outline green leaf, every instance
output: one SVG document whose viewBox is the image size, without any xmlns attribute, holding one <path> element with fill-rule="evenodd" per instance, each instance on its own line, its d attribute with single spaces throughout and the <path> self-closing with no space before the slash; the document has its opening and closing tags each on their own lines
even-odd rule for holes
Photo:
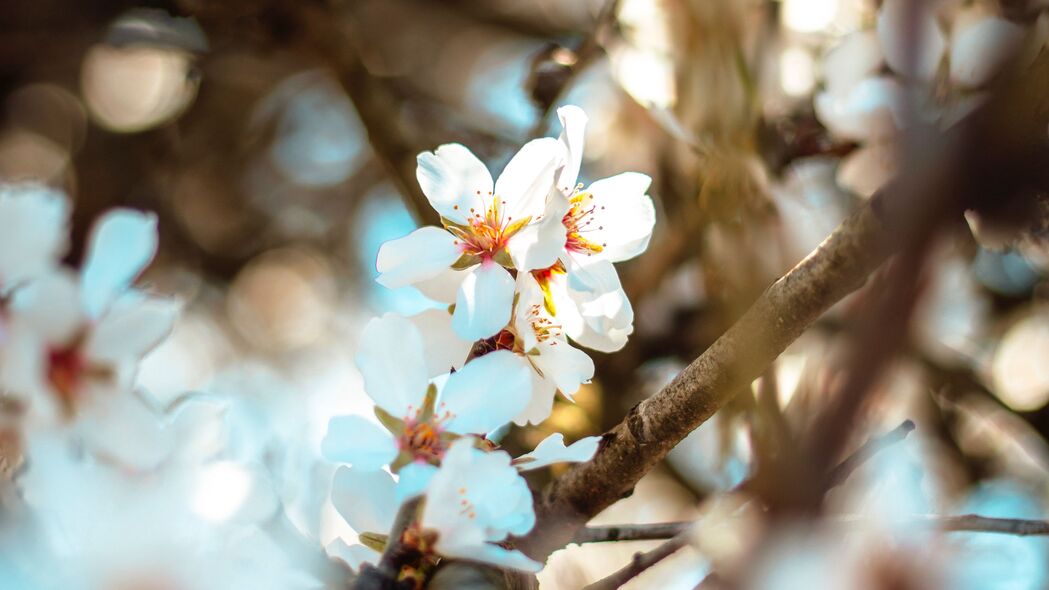
<svg viewBox="0 0 1049 590">
<path fill-rule="evenodd" d="M 434 415 L 437 393 L 437 388 L 435 384 L 431 383 L 428 386 L 419 416 L 419 422 L 427 422 L 431 421 Z"/>
</svg>

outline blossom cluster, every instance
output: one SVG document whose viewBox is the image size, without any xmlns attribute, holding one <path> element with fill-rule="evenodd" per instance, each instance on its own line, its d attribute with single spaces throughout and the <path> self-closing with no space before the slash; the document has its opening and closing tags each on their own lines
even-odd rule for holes
<svg viewBox="0 0 1049 590">
<path fill-rule="evenodd" d="M 410 318 L 388 313 L 367 323 L 356 359 L 366 391 L 374 403 L 378 424 L 358 415 L 333 418 L 322 447 L 327 459 L 347 464 L 335 474 L 332 503 L 361 535 L 362 545 L 338 547 L 352 564 L 374 560 L 391 539 L 386 536 L 400 507 L 415 511 L 410 525 L 393 541 L 409 544 L 424 554 L 487 562 L 515 569 L 535 571 L 541 566 L 519 552 L 498 544 L 510 536 L 528 533 L 535 521 L 530 490 L 519 472 L 558 463 L 588 460 L 597 450 L 599 438 L 590 436 L 565 447 L 563 434 L 553 434 L 528 454 L 514 459 L 497 445 L 506 424 L 537 424 L 549 417 L 557 392 L 569 400 L 594 374 L 594 362 L 581 347 L 608 352 L 622 349 L 633 329 L 633 312 L 613 264 L 636 256 L 646 249 L 654 226 L 654 207 L 647 192 L 651 179 L 640 173 L 624 173 L 585 185 L 579 181 L 586 116 L 580 108 L 566 105 L 556 112 L 564 129 L 559 138 L 532 139 L 513 156 L 495 182 L 487 167 L 466 147 L 451 143 L 418 155 L 417 177 L 423 192 L 440 216 L 442 227 L 426 226 L 382 246 L 377 257 L 378 283 L 393 288 L 413 285 L 441 306 Z M 417 505 L 406 502 L 422 494 L 426 498 Z"/>
</svg>

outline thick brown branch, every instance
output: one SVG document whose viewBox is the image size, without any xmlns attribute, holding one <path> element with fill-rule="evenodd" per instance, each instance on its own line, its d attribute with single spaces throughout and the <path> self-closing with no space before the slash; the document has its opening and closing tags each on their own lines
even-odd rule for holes
<svg viewBox="0 0 1049 590">
<path fill-rule="evenodd" d="M 689 537 L 691 531 L 687 528 L 669 540 L 651 551 L 643 553 L 636 553 L 629 564 L 605 578 L 586 586 L 583 590 L 614 590 L 676 552 L 687 545 Z"/>
<path fill-rule="evenodd" d="M 940 137 L 923 136 L 928 145 L 921 162 L 910 162 L 900 179 L 846 220 L 815 251 L 767 289 L 741 319 L 659 393 L 635 406 L 620 423 L 604 435 L 601 448 L 591 461 L 576 466 L 547 487 L 537 501 L 537 527 L 516 545 L 534 558 L 542 559 L 571 540 L 588 519 L 630 492 L 638 480 L 666 456 L 670 449 L 723 406 L 735 393 L 744 389 L 794 340 L 827 309 L 860 286 L 885 259 L 911 238 L 900 233 L 928 231 L 928 227 L 916 227 L 907 206 L 934 196 L 945 199 L 942 218 L 958 218 L 964 208 L 980 203 L 1010 200 L 1046 162 L 1044 133 L 1049 119 L 1049 58 L 1044 54 L 1020 80 L 999 91 L 981 110 Z"/>
</svg>

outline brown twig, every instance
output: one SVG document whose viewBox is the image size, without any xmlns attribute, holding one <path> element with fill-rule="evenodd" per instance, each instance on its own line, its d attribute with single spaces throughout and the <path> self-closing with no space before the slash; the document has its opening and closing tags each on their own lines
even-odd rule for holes
<svg viewBox="0 0 1049 590">
<path fill-rule="evenodd" d="M 875 455 L 883 450 L 904 440 L 915 428 L 914 422 L 908 419 L 890 432 L 878 437 L 871 438 L 851 455 L 835 467 L 828 476 L 828 487 L 835 487 L 846 481 L 853 472 Z"/>
<path fill-rule="evenodd" d="M 398 577 L 403 566 L 418 561 L 421 555 L 414 547 L 407 546 L 402 542 L 404 533 L 414 520 L 422 499 L 416 498 L 402 504 L 397 514 L 389 535 L 387 544 L 377 566 L 373 566 L 366 564 L 361 567 L 359 575 L 351 587 L 354 590 L 395 590 L 401 588 Z"/>
<path fill-rule="evenodd" d="M 641 552 L 635 553 L 630 563 L 624 567 L 610 575 L 589 585 L 585 586 L 583 590 L 614 590 L 676 552 L 687 545 L 689 540 L 690 528 L 686 528 L 656 548 L 648 552 Z"/>
<path fill-rule="evenodd" d="M 686 521 L 676 522 L 614 525 L 606 526 L 589 526 L 582 529 L 577 533 L 572 542 L 576 544 L 618 541 L 660 540 L 672 537 L 680 533 L 693 523 Z"/>
</svg>

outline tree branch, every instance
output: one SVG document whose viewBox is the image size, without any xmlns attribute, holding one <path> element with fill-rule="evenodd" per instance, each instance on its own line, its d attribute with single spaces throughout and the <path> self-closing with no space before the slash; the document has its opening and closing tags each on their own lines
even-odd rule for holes
<svg viewBox="0 0 1049 590">
<path fill-rule="evenodd" d="M 913 232 L 928 231 L 929 227 L 916 227 L 909 215 L 909 205 L 935 196 L 944 198 L 943 219 L 958 219 L 965 208 L 981 203 L 1010 200 L 1046 162 L 1044 131 L 1049 121 L 1049 57 L 1044 52 L 1030 70 L 995 94 L 981 109 L 937 138 L 922 136 L 929 143 L 921 162 L 911 162 L 900 178 L 848 219 L 810 255 L 770 287 L 734 325 L 660 392 L 636 405 L 621 422 L 604 435 L 601 447 L 591 461 L 577 465 L 545 489 L 537 501 L 537 526 L 516 545 L 534 558 L 542 559 L 571 540 L 588 519 L 630 492 L 638 480 L 666 456 L 670 449 L 724 405 L 734 393 L 747 387 L 778 355 L 832 305 L 860 287 L 891 253 L 910 241 L 900 234 L 904 228 Z"/>
<path fill-rule="evenodd" d="M 611 525 L 607 526 L 588 526 L 578 531 L 572 542 L 577 544 L 602 542 L 623 541 L 661 540 L 670 538 L 680 533 L 693 523 L 689 520 L 679 522 Z"/>
<path fill-rule="evenodd" d="M 837 486 L 846 481 L 853 472 L 876 454 L 885 449 L 904 440 L 915 428 L 914 422 L 908 419 L 891 431 L 881 436 L 872 438 L 834 468 L 828 476 L 828 488 Z"/>
<path fill-rule="evenodd" d="M 635 553 L 630 563 L 607 577 L 586 586 L 583 590 L 614 590 L 687 545 L 691 531 L 690 526 L 686 528 L 664 543 L 649 552 L 641 553 Z"/>
</svg>

